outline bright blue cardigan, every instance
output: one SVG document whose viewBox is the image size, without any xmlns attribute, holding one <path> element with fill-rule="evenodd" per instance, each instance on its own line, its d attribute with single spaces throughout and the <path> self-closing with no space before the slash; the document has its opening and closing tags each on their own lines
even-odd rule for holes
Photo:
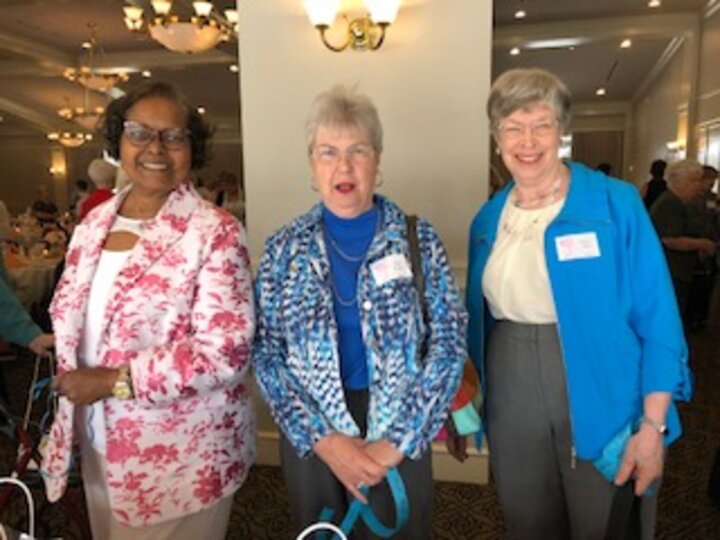
<svg viewBox="0 0 720 540">
<path fill-rule="evenodd" d="M 558 215 L 548 226 L 545 235 L 546 262 L 558 318 L 558 326 L 565 363 L 574 443 L 577 456 L 583 459 L 596 459 L 605 445 L 624 427 L 642 416 L 643 396 L 656 391 L 671 392 L 675 400 L 689 400 L 691 396 L 691 377 L 688 366 L 688 353 L 671 281 L 661 246 L 635 186 L 605 176 L 580 164 L 570 162 L 571 181 L 565 204 Z M 467 303 L 470 318 L 468 333 L 470 354 L 480 373 L 484 373 L 484 350 L 493 322 L 482 293 L 482 275 L 493 246 L 501 213 L 513 182 L 485 204 L 473 220 L 470 233 Z M 600 257 L 559 261 L 554 240 L 566 234 L 593 233 L 598 237 Z M 679 418 L 674 403 L 668 413 L 668 444 L 681 435 Z"/>
</svg>

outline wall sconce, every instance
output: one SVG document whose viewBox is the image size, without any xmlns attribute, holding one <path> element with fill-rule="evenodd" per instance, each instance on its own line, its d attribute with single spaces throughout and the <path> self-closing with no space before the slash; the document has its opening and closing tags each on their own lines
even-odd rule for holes
<svg viewBox="0 0 720 540">
<path fill-rule="evenodd" d="M 354 50 L 362 51 L 379 49 L 383 43 L 387 27 L 394 22 L 402 0 L 364 0 L 368 14 L 351 20 L 345 15 L 347 26 L 347 37 L 344 43 L 340 45 L 333 45 L 327 40 L 326 32 L 334 22 L 339 10 L 341 0 L 304 0 L 304 6 L 310 21 L 318 30 L 323 44 L 329 49 L 335 52 L 340 52 L 350 47 Z"/>
</svg>

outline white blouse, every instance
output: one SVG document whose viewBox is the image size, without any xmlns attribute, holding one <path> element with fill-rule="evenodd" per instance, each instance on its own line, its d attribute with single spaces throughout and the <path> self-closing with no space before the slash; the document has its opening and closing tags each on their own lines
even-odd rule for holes
<svg viewBox="0 0 720 540">
<path fill-rule="evenodd" d="M 483 274 L 483 291 L 493 317 L 521 323 L 536 324 L 553 323 L 558 322 L 546 264 L 544 234 L 548 225 L 559 213 L 564 203 L 563 198 L 547 206 L 536 209 L 518 209 L 511 201 L 512 193 L 505 203 L 498 226 L 497 236 Z"/>
<path fill-rule="evenodd" d="M 100 258 L 93 279 L 88 300 L 86 315 L 78 361 L 81 367 L 95 367 L 101 364 L 97 354 L 101 338 L 101 328 L 111 289 L 119 273 L 130 255 L 131 250 L 121 251 L 102 250 Z M 106 441 L 105 420 L 102 400 L 85 409 L 85 415 L 80 417 L 85 419 L 85 424 L 79 431 L 84 434 L 85 440 L 90 443 L 100 453 L 104 455 L 106 451 Z M 126 218 L 118 215 L 109 232 L 127 232 L 141 236 L 142 232 L 141 226 L 143 221 Z"/>
</svg>

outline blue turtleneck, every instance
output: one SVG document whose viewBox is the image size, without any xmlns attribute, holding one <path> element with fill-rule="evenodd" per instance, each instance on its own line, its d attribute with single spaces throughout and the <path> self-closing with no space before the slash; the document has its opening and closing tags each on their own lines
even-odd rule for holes
<svg viewBox="0 0 720 540">
<path fill-rule="evenodd" d="M 379 224 L 380 214 L 377 206 L 354 218 L 346 219 L 335 215 L 323 205 L 322 212 L 325 240 L 330 263 L 334 313 L 338 329 L 338 342 L 340 361 L 340 371 L 344 389 L 361 390 L 369 387 L 366 349 L 362 337 L 359 311 L 357 303 L 357 285 L 358 271 L 366 255 Z"/>
</svg>

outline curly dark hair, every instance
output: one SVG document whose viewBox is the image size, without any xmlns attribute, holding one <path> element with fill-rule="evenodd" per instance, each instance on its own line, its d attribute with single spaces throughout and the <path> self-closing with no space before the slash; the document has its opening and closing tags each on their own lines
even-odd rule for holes
<svg viewBox="0 0 720 540">
<path fill-rule="evenodd" d="M 196 110 L 175 86 L 166 82 L 148 82 L 135 87 L 123 96 L 112 101 L 108 106 L 102 118 L 99 130 L 105 139 L 107 152 L 115 159 L 119 159 L 120 153 L 120 141 L 123 131 L 123 126 L 128 110 L 140 101 L 146 98 L 164 98 L 176 103 L 187 112 L 187 127 L 190 132 L 191 154 L 191 170 L 197 170 L 203 168 L 211 157 L 210 148 L 210 140 L 214 130 Z"/>
</svg>

